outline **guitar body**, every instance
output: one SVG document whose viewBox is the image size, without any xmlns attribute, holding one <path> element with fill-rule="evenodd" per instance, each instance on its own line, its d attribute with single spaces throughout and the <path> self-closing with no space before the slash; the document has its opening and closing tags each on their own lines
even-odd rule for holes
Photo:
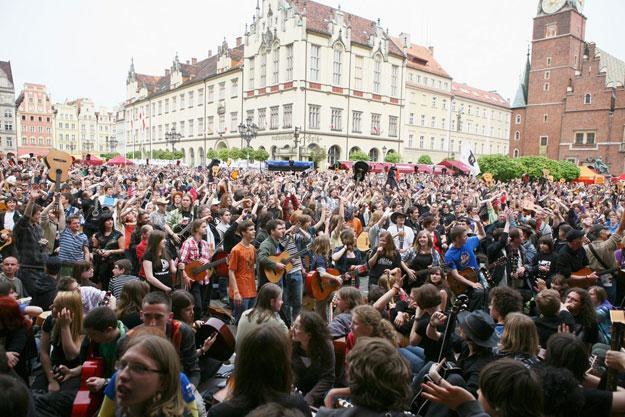
<svg viewBox="0 0 625 417">
<path fill-rule="evenodd" d="M 458 281 L 452 276 L 450 271 L 447 276 L 447 280 L 450 288 L 455 295 L 463 294 L 468 290 L 467 286 L 462 283 Z M 475 283 L 479 281 L 479 278 L 477 272 L 471 268 L 467 268 L 460 270 L 457 272 L 466 279 L 470 281 Z"/>
<path fill-rule="evenodd" d="M 231 358 L 235 350 L 235 339 L 227 324 L 218 318 L 212 317 L 202 324 L 198 330 L 197 334 L 202 342 L 216 332 L 217 333 L 217 337 L 213 345 L 205 354 L 212 358 L 224 362 Z"/>
<path fill-rule="evenodd" d="M 369 250 L 370 248 L 370 243 L 369 236 L 368 232 L 361 232 L 357 239 L 356 246 L 360 251 L 365 252 Z"/>
<path fill-rule="evenodd" d="M 226 262 L 224 263 L 220 263 L 215 266 L 215 270 L 217 278 L 218 277 L 228 277 L 228 263 Z M 214 262 L 218 261 L 222 259 L 228 258 L 228 253 L 226 252 L 221 251 L 214 254 L 215 255 L 211 258 Z"/>
<path fill-rule="evenodd" d="M 213 275 L 215 271 L 214 267 L 223 264 L 227 264 L 228 260 L 227 254 L 226 256 L 221 256 L 218 260 L 205 264 L 198 260 L 196 261 L 192 261 L 185 265 L 185 272 L 189 278 L 194 281 L 201 282 Z"/>
<path fill-rule="evenodd" d="M 8 229 L 4 229 L 0 230 L 0 235 L 5 234 L 7 235 L 7 238 L 3 240 L 3 239 L 0 238 L 0 250 L 1 250 L 10 245 L 13 243 L 12 236 L 12 231 Z"/>
<path fill-rule="evenodd" d="M 589 275 L 595 272 L 599 276 L 605 274 L 614 273 L 617 269 L 615 268 L 607 270 L 595 271 L 587 267 L 585 267 L 577 271 L 573 272 L 572 271 L 572 275 Z M 582 280 L 575 280 L 575 287 L 583 288 L 586 289 L 596 284 L 597 280 L 593 279 L 586 279 Z"/>
<path fill-rule="evenodd" d="M 332 293 L 340 288 L 340 284 L 334 280 L 325 277 L 321 277 L 317 271 L 313 271 L 306 275 L 308 280 L 308 275 L 310 275 L 310 290 L 313 297 L 318 301 L 323 301 L 327 299 Z M 331 268 L 327 268 L 326 271 L 327 273 L 335 276 L 339 276 L 341 275 L 339 271 L 335 269 Z"/>
<path fill-rule="evenodd" d="M 290 261 L 291 257 L 287 251 L 283 251 L 283 252 L 277 255 L 268 257 L 269 260 L 275 263 L 283 263 L 286 268 L 280 271 L 275 271 L 270 268 L 265 269 L 264 271 L 268 280 L 273 283 L 277 283 L 281 280 L 285 273 L 289 273 L 293 269 L 293 265 Z"/>
<path fill-rule="evenodd" d="M 49 180 L 58 184 L 60 182 L 67 182 L 69 179 L 69 173 L 73 160 L 70 154 L 54 149 L 48 152 L 48 153 L 44 159 L 44 161 L 49 171 L 48 176 Z"/>
<path fill-rule="evenodd" d="M 80 388 L 74 400 L 71 415 L 74 417 L 91 417 L 96 416 L 103 400 L 103 392 L 95 393 L 91 393 L 88 388 L 86 382 L 89 378 L 94 377 L 104 378 L 105 374 L 105 366 L 103 358 L 92 358 L 92 359 L 85 361 L 82 365 Z"/>
</svg>

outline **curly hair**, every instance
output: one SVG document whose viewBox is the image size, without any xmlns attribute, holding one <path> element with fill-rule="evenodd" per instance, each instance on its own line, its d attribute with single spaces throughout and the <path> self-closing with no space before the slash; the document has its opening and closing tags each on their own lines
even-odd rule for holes
<svg viewBox="0 0 625 417">
<path fill-rule="evenodd" d="M 503 319 L 510 313 L 514 312 L 518 312 L 522 310 L 523 303 L 523 299 L 520 293 L 516 290 L 509 287 L 494 287 L 490 293 L 490 302 Z"/>
<path fill-rule="evenodd" d="M 586 290 L 578 287 L 573 287 L 568 290 L 566 294 L 567 295 L 572 292 L 577 293 L 580 297 L 580 309 L 578 313 L 574 315 L 575 321 L 585 327 L 589 327 L 594 325 L 597 322 L 595 309 L 592 303 L 590 296 Z"/>
<path fill-rule="evenodd" d="M 359 339 L 355 346 L 346 357 L 349 367 L 348 384 L 351 390 L 351 397 L 354 403 L 379 412 L 398 411 L 404 411 L 411 396 L 410 384 L 411 374 L 406 362 L 400 355 L 397 349 L 389 341 L 376 337 L 365 337 Z"/>
<path fill-rule="evenodd" d="M 303 331 L 311 337 L 308 343 L 308 357 L 314 360 L 320 359 L 324 351 L 327 351 L 327 346 L 331 338 L 327 325 L 320 315 L 311 311 L 302 311 L 299 315 L 300 324 Z M 299 344 L 299 342 L 295 342 L 295 346 Z"/>
<path fill-rule="evenodd" d="M 554 333 L 548 340 L 544 364 L 553 366 L 559 368 L 565 368 L 572 372 L 575 378 L 581 383 L 585 378 L 585 374 L 589 367 L 588 356 L 585 343 L 574 335 L 569 333 Z"/>
<path fill-rule="evenodd" d="M 371 337 L 381 337 L 386 339 L 391 343 L 396 344 L 395 340 L 396 332 L 393 325 L 388 321 L 383 319 L 380 312 L 371 305 L 361 305 L 356 307 L 352 311 L 352 317 L 356 316 L 363 325 L 369 326 L 372 330 Z"/>
</svg>

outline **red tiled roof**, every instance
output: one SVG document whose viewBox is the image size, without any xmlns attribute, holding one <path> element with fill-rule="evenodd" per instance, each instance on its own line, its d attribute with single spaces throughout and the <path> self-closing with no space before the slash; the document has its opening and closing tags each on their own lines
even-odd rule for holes
<svg viewBox="0 0 625 417">
<path fill-rule="evenodd" d="M 429 48 L 421 45 L 411 44 L 407 51 L 407 67 L 427 72 L 432 74 L 451 79 L 451 77 L 435 58 Z M 394 38 L 395 43 L 402 45 L 403 42 L 398 38 Z"/>
<path fill-rule="evenodd" d="M 300 12 L 306 11 L 307 25 L 307 29 L 318 33 L 329 34 L 328 23 L 333 20 L 336 9 L 313 1 L 291 0 L 292 5 Z M 351 26 L 351 32 L 352 42 L 364 45 L 368 45 L 369 37 L 375 34 L 377 22 L 357 16 L 343 11 L 345 21 Z M 393 54 L 403 56 L 403 50 L 391 39 L 389 42 L 389 52 Z"/>
<path fill-rule="evenodd" d="M 496 92 L 490 92 L 479 89 L 468 85 L 464 83 L 460 84 L 460 83 L 452 82 L 452 93 L 458 96 L 499 106 L 508 108 L 510 107 L 509 103 L 505 100 Z"/>
<path fill-rule="evenodd" d="M 9 81 L 13 84 L 12 71 L 10 61 L 6 62 L 4 61 L 0 61 L 0 68 L 7 76 Z"/>
</svg>

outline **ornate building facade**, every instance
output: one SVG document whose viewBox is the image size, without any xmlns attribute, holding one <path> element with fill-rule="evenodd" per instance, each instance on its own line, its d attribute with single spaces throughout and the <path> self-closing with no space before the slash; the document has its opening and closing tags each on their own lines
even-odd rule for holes
<svg viewBox="0 0 625 417">
<path fill-rule="evenodd" d="M 24 88 L 16 100 L 15 105 L 17 112 L 17 136 L 19 139 L 18 151 L 19 155 L 32 154 L 41 156 L 46 155 L 53 146 L 53 131 L 54 127 L 53 120 L 54 117 L 52 104 L 46 86 L 41 84 L 25 83 Z"/>
<path fill-rule="evenodd" d="M 17 149 L 17 127 L 15 115 L 15 92 L 11 66 L 10 62 L 0 61 L 0 150 L 8 154 L 15 154 Z"/>
<path fill-rule="evenodd" d="M 533 24 L 532 46 L 517 94 L 512 106 L 512 118 L 510 136 L 510 152 L 511 156 L 534 155 L 543 155 L 554 159 L 569 160 L 576 163 L 589 163 L 618 175 L 625 170 L 625 62 L 609 54 L 584 38 L 587 19 L 583 14 L 583 2 L 579 0 L 540 0 Z"/>
</svg>

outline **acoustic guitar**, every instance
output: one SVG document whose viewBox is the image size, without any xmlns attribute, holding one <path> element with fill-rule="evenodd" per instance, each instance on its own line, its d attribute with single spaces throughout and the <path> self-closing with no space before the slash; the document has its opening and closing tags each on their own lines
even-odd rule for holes
<svg viewBox="0 0 625 417">
<path fill-rule="evenodd" d="M 8 236 L 4 239 L 3 240 L 0 236 L 0 251 L 13 243 L 13 235 L 11 230 L 7 229 L 4 229 L 0 230 L 0 235 L 4 235 Z"/>
<path fill-rule="evenodd" d="M 54 149 L 48 152 L 48 153 L 44 159 L 44 161 L 48 169 L 48 179 L 51 181 L 56 183 L 56 192 L 60 192 L 60 183 L 69 181 L 69 173 L 73 160 L 70 154 Z"/>
<path fill-rule="evenodd" d="M 290 273 L 293 268 L 292 260 L 298 257 L 308 251 L 311 245 L 309 244 L 303 249 L 291 255 L 286 250 L 277 255 L 273 256 L 269 256 L 268 259 L 274 263 L 281 263 L 285 265 L 285 269 L 275 271 L 270 268 L 264 268 L 265 274 L 269 282 L 276 283 L 281 280 L 285 273 Z"/>
<path fill-rule="evenodd" d="M 92 417 L 97 415 L 101 404 L 103 400 L 103 390 L 92 394 L 87 385 L 87 380 L 92 377 L 104 378 L 105 374 L 105 366 L 103 358 L 93 358 L 82 363 L 81 380 L 80 387 L 74 400 L 71 415 L 74 417 Z"/>
<path fill-rule="evenodd" d="M 367 252 L 370 248 L 370 244 L 369 233 L 365 231 L 362 231 L 358 237 L 356 242 L 356 246 L 359 250 L 363 252 Z"/>
<path fill-rule="evenodd" d="M 619 270 L 619 268 L 614 268 L 603 270 L 595 271 L 587 267 L 585 267 L 577 271 L 570 273 L 573 275 L 585 275 L 583 276 L 589 275 L 595 272 L 597 276 L 601 277 L 599 276 L 606 274 L 611 274 Z M 596 284 L 596 279 L 588 279 L 571 281 L 570 283 L 575 283 L 572 286 L 586 289 Z"/>
<path fill-rule="evenodd" d="M 496 284 L 491 277 L 490 270 L 499 265 L 505 264 L 507 261 L 507 257 L 503 256 L 496 261 L 479 269 L 486 278 L 488 283 L 492 288 Z M 454 278 L 450 270 L 447 275 L 448 285 L 455 295 L 463 294 L 468 290 L 468 286 Z M 470 267 L 457 271 L 460 275 L 471 282 L 475 283 L 479 282 L 479 273 Z"/>
<path fill-rule="evenodd" d="M 612 324 L 611 337 L 610 350 L 617 351 L 621 350 L 623 343 L 623 337 L 625 333 L 625 312 L 622 310 L 610 310 L 610 317 Z M 606 378 L 606 390 L 611 391 L 617 391 L 618 371 L 612 368 L 608 368 Z"/>
<path fill-rule="evenodd" d="M 223 321 L 215 317 L 211 317 L 205 322 L 201 324 L 197 331 L 198 338 L 203 341 L 217 332 L 217 337 L 214 343 L 206 353 L 206 355 L 219 361 L 224 362 L 230 359 L 234 353 L 235 349 L 235 339 L 227 324 Z"/>
<path fill-rule="evenodd" d="M 191 261 L 185 265 L 185 272 L 190 279 L 194 281 L 199 282 L 203 281 L 212 276 L 215 271 L 213 268 L 219 265 L 228 263 L 228 257 L 226 256 L 212 262 L 208 263 L 203 263 L 200 261 Z"/>
</svg>

